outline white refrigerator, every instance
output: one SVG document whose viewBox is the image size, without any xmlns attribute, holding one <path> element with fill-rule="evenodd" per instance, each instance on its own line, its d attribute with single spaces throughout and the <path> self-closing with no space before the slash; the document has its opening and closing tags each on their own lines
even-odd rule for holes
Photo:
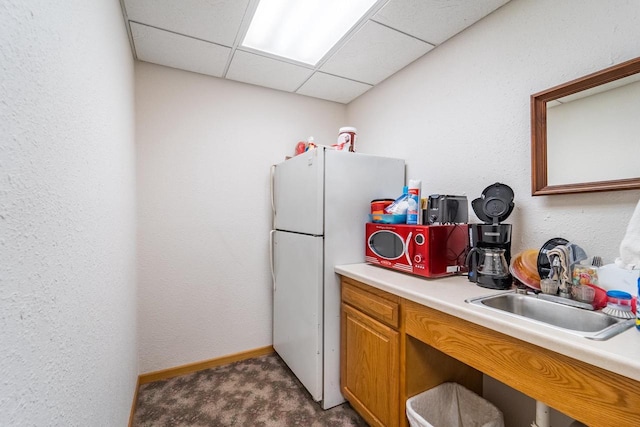
<svg viewBox="0 0 640 427">
<path fill-rule="evenodd" d="M 275 350 L 324 410 L 345 402 L 340 390 L 340 289 L 338 277 L 334 271 L 334 265 L 364 262 L 365 251 L 364 232 L 372 199 L 393 198 L 401 194 L 405 179 L 405 161 L 319 147 L 273 166 L 271 174 L 271 195 L 273 215 L 273 229 L 271 233 L 271 265 L 273 280 L 273 345 Z"/>
</svg>

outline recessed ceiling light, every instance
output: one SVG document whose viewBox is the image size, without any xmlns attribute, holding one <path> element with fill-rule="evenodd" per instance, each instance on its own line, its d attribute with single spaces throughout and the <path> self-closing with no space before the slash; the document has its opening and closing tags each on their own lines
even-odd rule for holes
<svg viewBox="0 0 640 427">
<path fill-rule="evenodd" d="M 254 49 L 308 64 L 315 65 L 367 12 L 378 0 L 260 0 L 259 4 L 243 41 L 242 45 Z"/>
</svg>

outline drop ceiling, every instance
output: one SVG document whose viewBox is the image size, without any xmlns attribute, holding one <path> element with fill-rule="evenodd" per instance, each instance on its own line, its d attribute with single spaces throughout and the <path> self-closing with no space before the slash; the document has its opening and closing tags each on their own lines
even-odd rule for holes
<svg viewBox="0 0 640 427">
<path fill-rule="evenodd" d="M 240 46 L 259 0 L 121 0 L 125 19 L 131 39 L 134 55 L 138 60 L 212 76 L 347 104 L 373 87 L 503 5 L 510 0 L 381 0 L 314 66 L 292 61 Z"/>
</svg>

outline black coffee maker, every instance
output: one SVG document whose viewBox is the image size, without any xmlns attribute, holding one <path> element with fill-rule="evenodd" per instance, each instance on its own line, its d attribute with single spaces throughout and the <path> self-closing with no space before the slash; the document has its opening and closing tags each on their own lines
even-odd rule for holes
<svg viewBox="0 0 640 427">
<path fill-rule="evenodd" d="M 512 213 L 514 206 L 514 193 L 510 187 L 501 183 L 495 183 L 484 190 L 481 197 L 472 201 L 472 207 L 477 217 L 485 223 L 479 224 L 468 224 L 470 249 L 466 259 L 468 271 L 468 279 L 480 286 L 493 289 L 509 289 L 512 284 L 512 277 L 509 271 L 509 265 L 511 258 L 511 224 L 500 224 Z"/>
</svg>

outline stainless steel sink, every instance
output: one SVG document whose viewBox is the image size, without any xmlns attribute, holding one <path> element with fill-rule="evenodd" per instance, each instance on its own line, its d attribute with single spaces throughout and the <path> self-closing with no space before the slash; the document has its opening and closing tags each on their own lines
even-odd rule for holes
<svg viewBox="0 0 640 427">
<path fill-rule="evenodd" d="M 542 324 L 587 338 L 595 340 L 606 340 L 636 324 L 634 319 L 621 319 L 609 316 L 599 311 L 590 311 L 542 299 L 532 294 L 519 294 L 511 292 L 494 295 L 474 298 L 466 300 L 467 303 L 527 320 L 538 324 Z"/>
</svg>

